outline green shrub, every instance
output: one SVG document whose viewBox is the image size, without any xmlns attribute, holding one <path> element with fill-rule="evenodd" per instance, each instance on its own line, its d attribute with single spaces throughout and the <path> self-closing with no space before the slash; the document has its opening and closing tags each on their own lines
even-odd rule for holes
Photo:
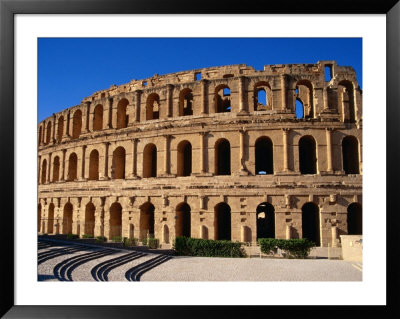
<svg viewBox="0 0 400 319">
<path fill-rule="evenodd" d="M 120 242 L 118 243 L 122 242 L 122 237 L 120 236 L 114 236 L 110 239 L 114 242 Z"/>
<path fill-rule="evenodd" d="M 142 245 L 146 246 L 147 244 L 147 237 L 144 238 L 143 237 L 141 243 L 142 241 Z"/>
<path fill-rule="evenodd" d="M 158 248 L 159 244 L 159 240 L 154 238 L 148 238 L 147 243 L 149 247 L 149 248 L 154 249 Z"/>
<path fill-rule="evenodd" d="M 124 242 L 124 246 L 128 247 L 132 247 L 137 246 L 138 242 L 138 239 L 136 238 L 128 238 L 124 237 L 123 244 Z"/>
<path fill-rule="evenodd" d="M 311 248 L 316 246 L 315 243 L 307 239 L 282 239 L 266 238 L 262 238 L 258 240 L 262 252 L 268 254 L 272 253 L 274 251 L 279 248 L 283 251 L 283 255 L 287 258 L 299 258 L 304 259 L 309 255 Z"/>
<path fill-rule="evenodd" d="M 243 244 L 239 242 L 235 242 L 224 240 L 207 240 L 203 239 L 191 238 L 180 236 L 175 239 L 173 246 L 174 250 L 176 251 L 177 255 L 194 256 L 215 257 L 244 257 L 245 255 L 244 249 L 240 246 Z"/>
<path fill-rule="evenodd" d="M 90 234 L 83 234 L 82 238 L 94 238 L 94 236 Z"/>
<path fill-rule="evenodd" d="M 107 241 L 107 238 L 104 236 L 97 236 L 96 238 L 96 242 L 101 243 L 103 243 Z"/>
<path fill-rule="evenodd" d="M 67 234 L 67 240 L 73 240 L 78 238 L 80 237 L 76 234 Z"/>
</svg>

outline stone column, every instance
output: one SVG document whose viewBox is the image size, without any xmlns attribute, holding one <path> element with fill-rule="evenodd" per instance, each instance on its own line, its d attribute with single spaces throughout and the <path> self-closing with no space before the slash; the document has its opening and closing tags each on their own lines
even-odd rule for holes
<svg viewBox="0 0 400 319">
<path fill-rule="evenodd" d="M 286 225 L 286 239 L 291 239 L 291 229 L 292 227 L 290 225 Z"/>
<path fill-rule="evenodd" d="M 337 226 L 332 226 L 331 230 L 332 234 L 332 247 L 337 247 L 338 231 Z"/>
<path fill-rule="evenodd" d="M 64 117 L 64 121 L 63 130 L 63 134 L 62 139 L 63 139 L 69 136 L 69 111 L 66 116 L 65 114 Z"/>
<path fill-rule="evenodd" d="M 85 180 L 85 153 L 87 146 L 85 145 L 82 146 L 82 150 L 81 167 L 81 174 L 80 178 L 81 180 Z"/>
<path fill-rule="evenodd" d="M 206 114 L 206 107 L 208 100 L 207 98 L 208 94 L 207 94 L 208 89 L 207 85 L 208 81 L 206 79 L 202 79 L 201 82 L 201 115 Z"/>
<path fill-rule="evenodd" d="M 173 90 L 174 86 L 172 84 L 168 84 L 167 87 L 167 106 L 167 112 L 166 116 L 169 117 L 173 116 L 172 115 L 173 99 Z M 177 117 L 177 114 L 176 115 Z"/>
<path fill-rule="evenodd" d="M 239 95 L 239 112 L 246 112 L 245 108 L 244 97 L 244 85 L 245 77 L 243 76 L 239 76 L 239 83 L 238 87 Z"/>
<path fill-rule="evenodd" d="M 245 160 L 245 138 L 246 130 L 243 128 L 242 128 L 238 131 L 240 131 L 240 174 L 245 174 L 247 175 L 248 173 L 246 169 L 244 164 Z"/>
<path fill-rule="evenodd" d="M 50 180 L 51 164 L 51 160 L 52 154 L 50 153 L 48 157 L 48 166 L 47 170 L 46 183 L 50 183 L 51 179 Z"/>
<path fill-rule="evenodd" d="M 170 155 L 169 148 L 170 135 L 165 135 L 164 153 L 164 173 L 166 176 L 169 175 L 170 171 L 169 168 L 169 164 L 170 158 L 169 160 Z"/>
<path fill-rule="evenodd" d="M 140 90 L 136 90 L 135 93 L 135 97 L 136 107 L 134 115 L 135 115 L 134 121 L 137 122 L 141 121 L 140 120 L 140 113 L 141 95 L 142 91 Z"/>
<path fill-rule="evenodd" d="M 38 159 L 38 171 L 37 169 L 38 173 L 38 184 L 41 184 L 41 156 L 39 156 Z"/>
<path fill-rule="evenodd" d="M 108 106 L 107 104 L 108 108 L 107 106 L 108 111 L 107 124 L 106 128 L 108 129 L 112 128 L 112 112 L 113 100 L 112 98 L 108 98 L 107 102 Z"/>
<path fill-rule="evenodd" d="M 288 144 L 288 139 L 289 129 L 285 128 L 282 129 L 283 135 L 283 170 L 284 172 L 288 172 L 289 170 L 289 163 Z"/>
<path fill-rule="evenodd" d="M 200 171 L 203 175 L 206 171 L 205 166 L 205 154 L 206 150 L 205 149 L 205 145 L 204 140 L 207 133 L 208 132 L 199 132 L 200 136 Z"/>
<path fill-rule="evenodd" d="M 111 117 L 111 124 L 112 128 L 116 129 L 117 127 L 118 119 L 117 114 L 118 116 L 118 105 L 120 100 L 116 103 L 115 107 L 112 108 Z"/>
<path fill-rule="evenodd" d="M 89 126 L 90 110 L 90 106 L 91 102 L 85 102 L 85 109 L 84 107 L 85 112 L 84 112 L 82 120 L 83 120 L 82 127 L 82 133 L 87 133 L 89 130 Z"/>
<path fill-rule="evenodd" d="M 332 161 L 332 149 L 331 136 L 332 128 L 326 128 L 326 132 L 327 156 L 327 171 L 331 173 L 333 172 Z"/>
<path fill-rule="evenodd" d="M 66 153 L 66 149 L 63 149 L 62 152 L 63 153 L 62 158 L 61 168 L 60 181 L 65 181 L 65 161 Z"/>
<path fill-rule="evenodd" d="M 72 115 L 69 111 L 68 113 L 68 121 L 69 119 L 68 128 L 68 134 L 71 138 L 73 135 L 73 113 Z"/>
<path fill-rule="evenodd" d="M 282 110 L 286 110 L 287 108 L 287 82 L 286 80 L 287 76 L 286 74 L 282 74 L 281 77 L 281 94 L 282 106 Z"/>
<path fill-rule="evenodd" d="M 109 142 L 103 142 L 104 150 L 104 163 L 101 174 L 103 176 L 99 176 L 99 179 L 102 180 L 107 180 L 109 179 L 108 172 L 108 156 Z"/>
<path fill-rule="evenodd" d="M 53 112 L 53 123 L 51 137 L 51 142 L 53 145 L 56 141 L 56 136 L 55 132 L 56 124 L 56 116 Z"/>
<path fill-rule="evenodd" d="M 135 137 L 132 141 L 132 167 L 131 178 L 137 178 L 137 143 L 138 139 L 136 138 Z"/>
<path fill-rule="evenodd" d="M 104 207 L 102 206 L 97 207 L 96 205 L 95 212 L 95 220 L 94 235 L 95 237 L 100 236 L 104 236 Z"/>
<path fill-rule="evenodd" d="M 328 110 L 329 109 L 328 98 L 328 87 L 324 87 L 323 90 L 323 105 L 324 111 Z"/>
<path fill-rule="evenodd" d="M 358 117 L 358 111 L 357 94 L 357 89 L 354 85 L 353 83 L 353 92 L 354 108 L 354 112 L 355 122 L 358 122 L 359 118 Z"/>
</svg>

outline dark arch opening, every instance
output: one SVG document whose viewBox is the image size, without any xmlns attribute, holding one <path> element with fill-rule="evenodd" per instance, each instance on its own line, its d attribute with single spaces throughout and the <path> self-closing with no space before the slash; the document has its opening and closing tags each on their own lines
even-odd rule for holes
<svg viewBox="0 0 400 319">
<path fill-rule="evenodd" d="M 84 234 L 94 236 L 95 218 L 95 207 L 93 203 L 89 203 L 86 205 L 85 212 L 85 219 Z"/>
<path fill-rule="evenodd" d="M 191 89 L 186 88 L 180 92 L 179 101 L 179 116 L 182 116 L 193 115 L 193 94 Z"/>
<path fill-rule="evenodd" d="M 219 85 L 215 90 L 215 98 L 214 96 L 215 102 L 215 107 L 216 113 L 231 112 L 231 93 L 230 88 L 226 85 Z"/>
<path fill-rule="evenodd" d="M 273 205 L 267 202 L 263 202 L 257 206 L 257 239 L 262 238 L 275 238 L 275 214 Z"/>
<path fill-rule="evenodd" d="M 80 110 L 76 110 L 73 116 L 73 124 L 72 139 L 76 139 L 80 136 L 82 127 L 82 113 Z"/>
<path fill-rule="evenodd" d="M 314 138 L 310 136 L 305 136 L 300 139 L 299 144 L 299 152 L 300 170 L 301 174 L 316 174 L 317 172 L 317 167 L 316 148 L 316 144 Z"/>
<path fill-rule="evenodd" d="M 73 207 L 71 203 L 66 203 L 64 207 L 63 218 L 63 234 L 72 234 L 72 217 Z"/>
<path fill-rule="evenodd" d="M 48 234 L 52 234 L 53 233 L 54 219 L 54 209 L 55 207 L 53 203 L 50 203 L 48 211 L 48 217 L 47 232 Z"/>
<path fill-rule="evenodd" d="M 342 148 L 343 164 L 343 168 L 346 174 L 358 174 L 360 173 L 359 168 L 359 161 L 358 140 L 353 136 L 346 136 L 342 141 Z"/>
<path fill-rule="evenodd" d="M 42 126 L 40 126 L 39 129 L 39 136 L 38 145 L 41 145 L 42 139 Z"/>
<path fill-rule="evenodd" d="M 153 204 L 149 202 L 145 202 L 140 208 L 140 238 L 141 240 L 147 237 L 154 237 L 154 216 L 155 208 Z"/>
<path fill-rule="evenodd" d="M 113 237 L 121 237 L 122 235 L 122 208 L 120 203 L 116 202 L 115 202 L 111 205 L 110 210 L 110 224 L 109 239 L 113 239 Z"/>
<path fill-rule="evenodd" d="M 96 150 L 92 150 L 90 154 L 89 163 L 89 180 L 98 180 L 99 178 L 99 152 Z"/>
<path fill-rule="evenodd" d="M 127 106 L 129 103 L 127 99 L 122 99 L 118 102 L 117 111 L 117 129 L 126 128 L 128 124 L 129 119 L 126 110 L 127 112 Z"/>
<path fill-rule="evenodd" d="M 46 144 L 49 144 L 50 143 L 51 135 L 52 123 L 50 122 L 49 121 L 47 125 L 46 136 Z"/>
<path fill-rule="evenodd" d="M 124 179 L 125 177 L 125 154 L 126 154 L 125 150 L 121 145 L 114 150 L 113 155 L 113 167 L 114 173 L 113 178 L 116 179 Z"/>
<path fill-rule="evenodd" d="M 146 102 L 146 120 L 148 120 L 159 119 L 160 111 L 160 98 L 158 94 L 154 93 L 153 93 L 149 95 Z"/>
<path fill-rule="evenodd" d="M 47 160 L 45 159 L 42 164 L 41 180 L 41 183 L 44 184 L 46 183 L 46 179 L 47 165 Z"/>
<path fill-rule="evenodd" d="M 231 173 L 231 163 L 230 144 L 228 140 L 224 139 L 221 139 L 216 142 L 215 147 L 215 174 L 218 175 L 230 175 Z"/>
<path fill-rule="evenodd" d="M 147 144 L 144 149 L 143 154 L 143 177 L 146 178 L 153 177 L 157 177 L 157 149 L 155 145 L 153 144 Z"/>
<path fill-rule="evenodd" d="M 53 182 L 57 182 L 59 179 L 60 162 L 58 155 L 57 157 L 56 155 L 53 161 Z"/>
<path fill-rule="evenodd" d="M 302 234 L 303 232 L 302 238 L 306 238 L 314 242 L 318 246 L 320 246 L 320 224 L 319 209 L 316 204 L 312 202 L 307 202 L 309 203 L 304 204 L 302 208 Z"/>
<path fill-rule="evenodd" d="M 362 235 L 362 206 L 358 203 L 353 203 L 348 206 L 347 213 L 348 234 L 351 235 Z"/>
<path fill-rule="evenodd" d="M 102 130 L 103 126 L 103 106 L 100 104 L 99 104 L 95 107 L 94 111 L 93 124 L 93 130 L 96 131 Z"/>
<path fill-rule="evenodd" d="M 256 140 L 255 147 L 255 159 L 256 175 L 274 174 L 273 167 L 273 146 L 272 141 L 266 137 L 262 137 Z"/>
<path fill-rule="evenodd" d="M 57 137 L 57 142 L 61 142 L 63 134 L 64 124 L 64 117 L 62 116 L 60 116 L 58 120 Z"/>
<path fill-rule="evenodd" d="M 75 153 L 71 153 L 69 157 L 68 172 L 68 181 L 73 181 L 77 179 L 77 156 Z"/>
<path fill-rule="evenodd" d="M 215 207 L 215 239 L 218 240 L 231 240 L 231 209 L 229 205 L 223 202 L 218 204 Z"/>
<path fill-rule="evenodd" d="M 37 230 L 40 234 L 41 227 L 42 213 L 42 207 L 40 203 L 38 206 L 38 218 L 37 223 L 38 221 Z"/>
<path fill-rule="evenodd" d="M 343 116 L 343 120 L 344 122 L 355 123 L 355 115 L 354 94 L 353 83 L 347 80 L 343 80 L 338 83 L 339 95 L 340 98 L 341 96 L 341 105 Z"/>
<path fill-rule="evenodd" d="M 183 141 L 179 143 L 177 150 L 178 159 L 177 162 L 177 175 L 180 176 L 190 176 L 192 171 L 192 147 L 190 142 L 186 141 Z"/>
<path fill-rule="evenodd" d="M 191 210 L 190 206 L 186 203 L 180 203 L 176 208 L 176 237 L 180 236 L 191 237 Z"/>
</svg>

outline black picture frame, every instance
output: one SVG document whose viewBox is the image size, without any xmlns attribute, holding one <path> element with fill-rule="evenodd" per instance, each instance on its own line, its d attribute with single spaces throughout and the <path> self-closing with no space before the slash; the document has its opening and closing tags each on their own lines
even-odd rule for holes
<svg viewBox="0 0 400 319">
<path fill-rule="evenodd" d="M 400 133 L 399 117 L 400 101 L 399 73 L 400 41 L 400 3 L 396 0 L 381 1 L 371 0 L 338 0 L 333 2 L 312 0 L 300 2 L 291 0 L 283 1 L 275 1 L 265 0 L 261 2 L 251 1 L 232 3 L 205 0 L 195 2 L 152 0 L 56 0 L 48 1 L 30 0 L 0 0 L 0 150 L 4 151 L 0 159 L 0 170 L 2 185 L 2 204 L 1 216 L 2 234 L 0 272 L 1 307 L 0 314 L 6 318 L 170 318 L 239 317 L 243 318 L 259 315 L 303 318 L 316 315 L 332 317 L 351 318 L 369 315 L 375 318 L 400 318 L 398 302 L 399 262 L 395 259 L 399 240 L 395 233 L 399 220 L 397 212 L 396 188 L 399 175 L 399 146 L 398 137 Z M 387 306 L 379 306 L 224 306 L 31 306 L 15 305 L 14 270 L 14 176 L 15 172 L 14 159 L 14 125 L 15 121 L 14 112 L 14 22 L 15 14 L 47 14 L 117 14 L 121 13 L 144 14 L 301 14 L 385 14 L 387 23 L 386 35 L 387 51 L 387 81 L 386 104 L 387 116 L 386 120 L 387 136 L 386 172 L 387 182 L 386 210 L 387 224 Z"/>
</svg>

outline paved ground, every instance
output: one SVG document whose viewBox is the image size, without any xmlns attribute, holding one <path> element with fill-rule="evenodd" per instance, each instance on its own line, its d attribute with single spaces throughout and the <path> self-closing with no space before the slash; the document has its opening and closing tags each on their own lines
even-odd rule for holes
<svg viewBox="0 0 400 319">
<path fill-rule="evenodd" d="M 39 239 L 38 248 L 38 281 L 166 281 L 362 281 L 362 264 L 340 260 L 331 260 L 322 258 L 301 260 L 270 258 L 217 258 L 172 256 L 135 251 L 78 245 L 66 242 Z"/>
</svg>

